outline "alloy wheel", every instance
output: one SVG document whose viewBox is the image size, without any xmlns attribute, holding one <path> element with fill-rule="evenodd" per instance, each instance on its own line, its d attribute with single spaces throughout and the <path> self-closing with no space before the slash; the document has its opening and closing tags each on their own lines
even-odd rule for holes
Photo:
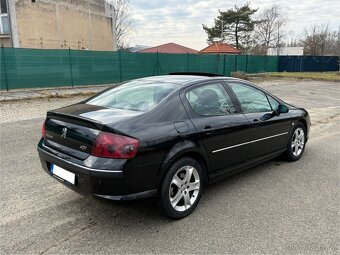
<svg viewBox="0 0 340 255">
<path fill-rule="evenodd" d="M 305 141 L 305 137 L 304 130 L 300 127 L 294 131 L 294 132 L 291 145 L 293 155 L 296 157 L 300 155 L 302 152 L 304 147 Z"/>
<path fill-rule="evenodd" d="M 173 177 L 170 184 L 169 191 L 169 198 L 171 206 L 177 211 L 183 212 L 191 207 L 195 202 L 198 197 L 200 190 L 200 176 L 196 168 L 192 166 L 182 166 L 176 173 Z"/>
</svg>

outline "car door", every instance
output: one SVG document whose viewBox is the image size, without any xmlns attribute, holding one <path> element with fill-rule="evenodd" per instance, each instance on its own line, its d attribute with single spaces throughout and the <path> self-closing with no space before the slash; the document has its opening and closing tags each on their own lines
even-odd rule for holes
<svg viewBox="0 0 340 255">
<path fill-rule="evenodd" d="M 274 110 L 278 109 L 279 102 L 270 95 L 255 87 L 244 83 L 233 81 L 229 81 L 228 84 L 238 100 L 241 110 L 250 123 L 251 127 L 250 142 L 250 146 L 248 156 L 248 160 L 252 160 L 273 153 L 278 152 L 286 148 L 288 134 L 291 127 L 291 119 L 289 113 L 282 113 L 279 115 L 273 114 Z"/>
<path fill-rule="evenodd" d="M 249 144 L 247 144 L 250 138 L 249 122 L 245 116 L 239 112 L 235 106 L 235 100 L 226 92 L 225 85 L 218 81 L 210 83 L 191 87 L 182 92 L 182 99 L 193 124 L 197 130 L 199 139 L 203 144 L 213 167 L 213 171 L 225 170 L 231 167 L 246 161 Z"/>
</svg>

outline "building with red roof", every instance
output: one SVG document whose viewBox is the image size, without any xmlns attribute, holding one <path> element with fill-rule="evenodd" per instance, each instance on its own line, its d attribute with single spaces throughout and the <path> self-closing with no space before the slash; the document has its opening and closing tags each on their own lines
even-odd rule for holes
<svg viewBox="0 0 340 255">
<path fill-rule="evenodd" d="M 240 54 L 240 51 L 226 43 L 216 42 L 203 49 L 198 53 L 202 54 Z"/>
<path fill-rule="evenodd" d="M 141 53 L 161 53 L 180 54 L 187 54 L 185 53 L 193 54 L 197 54 L 198 52 L 197 50 L 186 47 L 178 44 L 172 43 L 168 43 L 139 51 L 137 52 Z"/>
</svg>

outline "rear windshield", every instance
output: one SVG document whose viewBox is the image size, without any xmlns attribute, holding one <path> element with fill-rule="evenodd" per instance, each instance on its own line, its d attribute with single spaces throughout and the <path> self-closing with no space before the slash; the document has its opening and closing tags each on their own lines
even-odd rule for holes
<svg viewBox="0 0 340 255">
<path fill-rule="evenodd" d="M 114 108 L 130 110 L 146 112 L 158 104 L 167 96 L 176 89 L 176 84 L 170 83 L 151 82 L 143 81 L 132 81 L 122 85 L 109 90 L 93 98 L 86 103 L 88 104 L 106 107 L 109 108 Z"/>
</svg>

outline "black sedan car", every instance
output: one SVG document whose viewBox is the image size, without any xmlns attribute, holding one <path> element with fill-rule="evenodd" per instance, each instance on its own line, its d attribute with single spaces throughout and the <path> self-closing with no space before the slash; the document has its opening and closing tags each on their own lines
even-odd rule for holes
<svg viewBox="0 0 340 255">
<path fill-rule="evenodd" d="M 192 212 L 199 202 L 205 185 L 245 169 L 283 154 L 291 161 L 298 160 L 303 154 L 310 127 L 310 119 L 306 110 L 286 103 L 275 96 L 249 82 L 233 78 L 204 75 L 175 74 L 137 79 L 106 90 L 82 102 L 48 112 L 42 130 L 42 137 L 38 145 L 38 150 L 42 166 L 45 171 L 76 192 L 113 200 L 127 200 L 158 196 L 160 204 L 166 215 L 174 219 L 183 218 Z"/>
</svg>

